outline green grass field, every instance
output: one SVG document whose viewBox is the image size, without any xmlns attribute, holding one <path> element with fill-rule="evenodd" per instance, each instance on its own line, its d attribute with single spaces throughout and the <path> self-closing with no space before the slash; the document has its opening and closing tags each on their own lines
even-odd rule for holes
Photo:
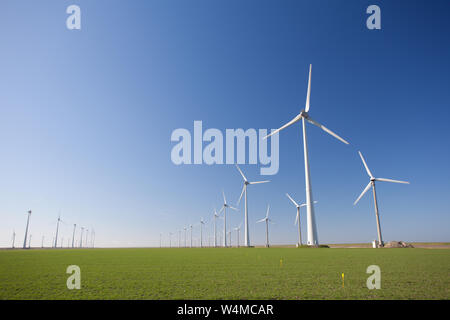
<svg viewBox="0 0 450 320">
<path fill-rule="evenodd" d="M 183 249 L 110 249 L 0 250 L 0 299 L 450 299 L 450 250 L 415 249 L 358 249 L 232 248 L 202 248 Z M 370 265 L 378 265 L 381 269 L 381 290 L 369 290 L 366 286 L 366 268 Z M 70 265 L 78 265 L 81 269 L 81 290 L 68 290 L 66 286 L 68 275 L 65 268 Z M 345 287 L 342 287 L 341 273 L 345 273 Z"/>
</svg>

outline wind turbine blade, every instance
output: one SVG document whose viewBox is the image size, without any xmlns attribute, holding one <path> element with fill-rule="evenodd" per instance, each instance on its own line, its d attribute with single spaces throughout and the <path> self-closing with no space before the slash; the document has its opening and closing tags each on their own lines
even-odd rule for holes
<svg viewBox="0 0 450 320">
<path fill-rule="evenodd" d="M 222 206 L 222 207 L 219 212 L 219 214 L 224 210 L 225 206 Z"/>
<path fill-rule="evenodd" d="M 223 195 L 224 202 L 226 205 L 227 202 L 225 196 L 224 191 L 222 191 Z"/>
<path fill-rule="evenodd" d="M 299 212 L 298 210 L 296 216 L 295 220 L 294 225 L 297 225 L 299 217 Z"/>
<path fill-rule="evenodd" d="M 299 114 L 296 116 L 290 121 L 278 129 L 272 132 L 263 138 L 264 139 L 266 139 L 271 136 L 286 128 L 300 120 L 302 116 L 300 115 L 302 114 Z"/>
<path fill-rule="evenodd" d="M 292 199 L 288 193 L 286 193 L 287 196 L 296 207 L 300 206 Z"/>
<path fill-rule="evenodd" d="M 305 107 L 305 111 L 308 112 L 310 107 L 310 101 L 311 83 L 311 78 L 312 64 L 310 64 L 309 73 L 308 85 L 306 101 Z"/>
<path fill-rule="evenodd" d="M 256 223 L 259 223 L 267 221 L 266 220 L 266 218 L 264 218 L 262 219 L 257 221 Z"/>
<path fill-rule="evenodd" d="M 247 179 L 237 164 L 236 165 L 236 166 L 242 177 L 243 177 L 244 181 L 247 181 Z"/>
<path fill-rule="evenodd" d="M 305 119 L 312 124 L 316 125 L 317 126 L 323 130 L 336 138 L 342 142 L 346 144 L 350 144 L 348 142 L 333 132 L 327 128 L 309 117 Z"/>
<path fill-rule="evenodd" d="M 243 186 L 241 194 L 237 203 L 238 206 L 240 202 L 244 193 L 246 187 L 245 183 L 244 186 Z"/>
<path fill-rule="evenodd" d="M 236 211 L 238 211 L 238 209 L 233 207 L 229 205 L 228 206 L 228 207 Z"/>
<path fill-rule="evenodd" d="M 249 184 L 257 184 L 266 183 L 270 182 L 270 180 L 267 180 L 263 181 L 259 181 L 249 182 Z"/>
<path fill-rule="evenodd" d="M 409 182 L 405 181 L 396 180 L 383 178 L 375 178 L 376 181 L 394 182 L 395 183 L 410 184 Z"/>
<path fill-rule="evenodd" d="M 361 152 L 359 150 L 358 152 L 363 163 L 367 173 L 368 173 L 369 177 L 372 178 L 373 178 L 373 176 L 367 165 L 363 156 Z"/>
<path fill-rule="evenodd" d="M 270 206 L 268 204 L 266 215 L 266 219 L 268 219 L 269 211 Z"/>
<path fill-rule="evenodd" d="M 355 206 L 356 204 L 369 189 L 371 186 L 371 182 L 369 182 L 369 183 L 360 195 L 356 200 L 354 203 Z"/>
</svg>

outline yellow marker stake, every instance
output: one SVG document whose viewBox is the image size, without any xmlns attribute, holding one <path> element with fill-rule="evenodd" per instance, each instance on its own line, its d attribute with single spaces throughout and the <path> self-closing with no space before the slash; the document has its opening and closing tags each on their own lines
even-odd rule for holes
<svg viewBox="0 0 450 320">
<path fill-rule="evenodd" d="M 342 273 L 342 286 L 344 289 L 344 273 Z"/>
</svg>

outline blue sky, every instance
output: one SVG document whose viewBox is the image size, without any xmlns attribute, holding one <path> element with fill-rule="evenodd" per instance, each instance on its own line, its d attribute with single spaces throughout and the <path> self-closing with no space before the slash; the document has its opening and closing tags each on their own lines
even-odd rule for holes
<svg viewBox="0 0 450 320">
<path fill-rule="evenodd" d="M 97 246 L 157 246 L 161 231 L 166 245 L 169 234 L 203 218 L 211 222 L 213 205 L 220 209 L 222 188 L 232 204 L 238 200 L 242 181 L 234 165 L 174 165 L 170 159 L 172 131 L 180 127 L 193 131 L 194 120 L 202 120 L 204 128 L 216 128 L 224 132 L 228 128 L 277 128 L 292 118 L 304 107 L 309 63 L 313 65 L 310 115 L 349 141 L 348 147 L 312 125 L 307 127 L 314 199 L 318 200 L 316 215 L 320 243 L 368 242 L 377 237 L 372 197 L 366 195 L 356 207 L 352 204 L 369 180 L 356 151 L 362 151 L 375 176 L 411 181 L 410 185 L 379 183 L 377 187 L 383 235 L 386 240 L 425 241 L 449 241 L 450 153 L 449 149 L 450 53 L 448 15 L 449 4 L 445 1 L 409 1 L 381 2 L 359 1 L 205 1 L 44 1 L 36 2 L 13 0 L 0 3 L 0 149 L 0 246 L 10 246 L 13 228 L 17 234 L 17 246 L 23 241 L 27 210 L 33 210 L 29 227 L 36 246 L 44 234 L 47 246 L 54 234 L 58 211 L 62 217 L 61 236 L 68 240 L 74 223 L 95 229 Z M 263 216 L 268 202 L 275 225 L 271 225 L 270 238 L 273 243 L 296 243 L 295 209 L 285 196 L 286 191 L 299 201 L 305 201 L 303 159 L 300 126 L 296 124 L 280 133 L 280 170 L 276 176 L 259 176 L 259 165 L 241 165 L 250 180 L 270 179 L 271 183 L 249 189 L 250 230 L 253 244 L 264 243 L 264 225 L 254 223 Z M 82 30 L 66 29 L 66 7 L 72 4 L 80 5 L 82 15 Z M 373 3 L 381 7 L 382 30 L 367 30 L 365 9 Z M 229 213 L 229 227 L 236 227 L 243 219 L 243 209 L 238 213 Z M 306 215 L 302 211 L 303 235 L 306 242 Z M 199 227 L 194 227 L 194 239 L 199 237 Z"/>
</svg>

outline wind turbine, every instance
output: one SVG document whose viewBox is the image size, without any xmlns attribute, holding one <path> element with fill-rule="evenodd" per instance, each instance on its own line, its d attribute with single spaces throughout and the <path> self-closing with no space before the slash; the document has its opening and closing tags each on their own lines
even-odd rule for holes
<svg viewBox="0 0 450 320">
<path fill-rule="evenodd" d="M 216 220 L 219 216 L 219 215 L 216 210 L 215 208 L 214 210 L 214 247 L 217 247 L 217 243 L 216 228 Z"/>
<path fill-rule="evenodd" d="M 30 234 L 29 241 L 28 249 L 29 248 L 30 249 L 31 248 L 31 244 L 32 234 Z"/>
<path fill-rule="evenodd" d="M 44 234 L 42 237 L 41 248 L 45 247 L 44 246 Z"/>
<path fill-rule="evenodd" d="M 187 227 L 184 227 L 184 247 L 187 247 Z"/>
<path fill-rule="evenodd" d="M 233 229 L 236 231 L 237 231 L 237 246 L 239 249 L 240 244 L 239 243 L 239 239 L 240 231 L 242 223 L 239 225 L 240 226 Z"/>
<path fill-rule="evenodd" d="M 26 227 L 25 237 L 24 238 L 23 249 L 26 249 L 27 234 L 28 232 L 29 222 L 30 216 L 32 212 L 30 209 L 28 212 L 28 215 Z"/>
<path fill-rule="evenodd" d="M 188 227 L 190 227 L 190 246 L 192 249 L 192 241 L 193 229 L 193 225 L 192 224 Z"/>
<path fill-rule="evenodd" d="M 384 244 L 382 238 L 378 207 L 376 193 L 375 185 L 375 181 L 381 181 L 397 183 L 408 184 L 410 183 L 406 181 L 395 180 L 383 178 L 375 178 L 372 174 L 368 167 L 362 154 L 360 151 L 358 151 L 366 171 L 370 178 L 370 181 L 363 191 L 353 204 L 356 205 L 357 203 L 368 190 L 372 187 L 373 193 L 375 210 L 377 225 L 377 229 L 379 245 L 383 248 Z"/>
<path fill-rule="evenodd" d="M 203 243 L 202 239 L 203 241 L 202 232 L 202 226 L 207 222 L 202 219 L 204 218 L 201 218 L 200 223 L 200 247 L 203 247 Z"/>
<path fill-rule="evenodd" d="M 229 230 L 227 233 L 229 238 L 229 247 L 233 247 L 232 246 L 231 238 L 232 230 Z"/>
<path fill-rule="evenodd" d="M 268 229 L 268 224 L 269 222 L 273 223 L 271 219 L 269 219 L 269 206 L 268 204 L 267 210 L 266 217 L 262 219 L 257 221 L 257 222 L 255 223 L 266 222 L 266 247 L 269 247 Z"/>
<path fill-rule="evenodd" d="M 315 218 L 310 174 L 306 131 L 306 121 L 320 128 L 329 134 L 346 144 L 350 144 L 348 142 L 330 130 L 314 120 L 310 117 L 308 112 L 310 107 L 311 78 L 312 65 L 310 65 L 309 72 L 309 76 L 307 94 L 305 108 L 296 116 L 290 121 L 278 129 L 272 132 L 263 139 L 265 139 L 272 135 L 273 135 L 297 122 L 302 121 L 303 137 L 304 151 L 305 173 L 306 196 L 307 212 L 307 217 L 308 245 L 318 245 L 319 243 Z"/>
<path fill-rule="evenodd" d="M 89 229 L 86 229 L 85 244 L 86 247 L 88 247 L 88 239 Z"/>
<path fill-rule="evenodd" d="M 57 221 L 56 235 L 54 244 L 54 248 L 57 248 L 58 233 L 59 229 L 59 224 L 61 220 L 60 217 L 60 213 L 59 213 Z"/>
<path fill-rule="evenodd" d="M 169 248 L 171 248 L 171 236 L 174 234 L 171 232 L 169 232 Z"/>
<path fill-rule="evenodd" d="M 250 245 L 249 228 L 248 221 L 248 213 L 247 192 L 247 187 L 248 185 L 265 183 L 270 182 L 269 180 L 261 181 L 256 181 L 252 182 L 248 181 L 246 177 L 243 173 L 242 171 L 236 163 L 236 166 L 244 181 L 242 191 L 238 201 L 238 206 L 243 196 L 245 193 L 244 201 L 245 199 L 245 206 L 244 204 L 245 209 L 244 222 L 244 246 L 245 246 L 249 247 Z"/>
<path fill-rule="evenodd" d="M 81 232 L 79 244 L 80 248 L 82 248 L 82 241 L 83 235 L 84 227 L 81 227 Z"/>
<path fill-rule="evenodd" d="M 13 250 L 15 247 L 15 238 L 16 234 L 14 229 L 13 231 L 12 242 L 12 246 Z"/>
<path fill-rule="evenodd" d="M 298 240 L 297 247 L 302 245 L 301 233 L 300 216 L 300 208 L 306 206 L 306 203 L 300 204 L 300 205 L 292 199 L 292 198 L 287 192 L 286 194 L 287 196 L 296 207 L 297 209 L 297 213 L 296 218 L 294 224 L 295 226 L 298 222 Z M 314 203 L 317 203 L 317 201 L 314 201 Z"/>
<path fill-rule="evenodd" d="M 76 224 L 74 224 L 73 234 L 72 241 L 72 248 L 74 248 L 75 234 Z"/>
<path fill-rule="evenodd" d="M 226 237 L 227 233 L 226 228 L 226 209 L 228 208 L 232 209 L 236 211 L 238 211 L 237 209 L 227 204 L 226 198 L 223 190 L 223 195 L 224 203 L 219 213 L 223 211 L 224 211 L 224 231 L 223 236 L 224 238 L 223 243 L 223 247 L 227 247 L 227 242 Z"/>
</svg>

